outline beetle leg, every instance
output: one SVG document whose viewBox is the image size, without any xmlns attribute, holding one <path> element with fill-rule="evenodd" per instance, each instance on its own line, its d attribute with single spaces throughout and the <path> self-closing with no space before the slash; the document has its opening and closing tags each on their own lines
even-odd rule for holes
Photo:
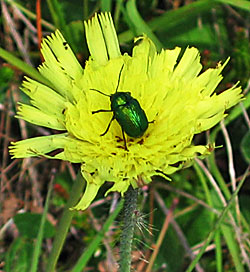
<svg viewBox="0 0 250 272">
<path fill-rule="evenodd" d="M 115 118 L 114 119 L 114 114 L 113 116 L 109 123 L 107 128 L 104 133 L 103 133 L 99 136 L 104 136 L 108 131 L 110 127 L 112 122 Z"/>
<path fill-rule="evenodd" d="M 125 135 L 124 131 L 122 128 L 122 133 L 124 142 L 125 150 L 128 151 L 129 151 L 127 147 Z"/>
<path fill-rule="evenodd" d="M 112 110 L 108 110 L 100 109 L 101 110 L 93 111 L 92 110 L 92 114 L 98 113 L 101 112 L 112 112 Z"/>
</svg>

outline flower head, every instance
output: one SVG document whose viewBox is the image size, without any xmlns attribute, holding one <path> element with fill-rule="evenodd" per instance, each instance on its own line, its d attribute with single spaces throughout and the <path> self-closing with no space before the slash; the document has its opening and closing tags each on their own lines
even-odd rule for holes
<svg viewBox="0 0 250 272">
<path fill-rule="evenodd" d="M 22 89 L 30 98 L 31 105 L 20 104 L 17 117 L 38 125 L 62 131 L 61 134 L 28 139 L 14 143 L 10 146 L 10 152 L 14 158 L 22 158 L 40 155 L 81 164 L 81 171 L 88 184 L 83 196 L 76 208 L 81 209 L 87 208 L 96 195 L 101 185 L 106 181 L 114 183 L 109 191 L 126 192 L 129 186 L 137 187 L 139 180 L 149 184 L 153 175 L 170 175 L 182 167 L 183 163 L 189 161 L 198 155 L 205 155 L 209 153 L 209 146 L 196 146 L 192 144 L 192 140 L 195 135 L 212 127 L 225 117 L 225 111 L 240 101 L 242 96 L 240 87 L 234 86 L 218 95 L 214 92 L 217 86 L 222 79 L 221 73 L 228 60 L 223 65 L 219 63 L 217 67 L 201 73 L 200 55 L 196 48 L 187 48 L 182 56 L 179 46 L 172 50 L 162 50 L 159 54 L 153 43 L 148 37 L 144 36 L 135 39 L 136 44 L 131 55 L 121 54 L 111 15 L 107 13 L 94 16 L 91 20 L 85 22 L 87 42 L 91 56 L 83 69 L 78 62 L 69 46 L 59 31 L 43 40 L 42 51 L 45 61 L 39 68 L 40 73 L 50 81 L 52 88 L 28 78 L 23 82 Z M 146 115 L 149 122 L 148 127 L 142 136 L 138 138 L 130 137 L 125 133 L 127 151 L 124 146 L 121 125 L 127 126 L 126 120 L 122 124 L 114 120 L 106 132 L 107 127 L 114 115 L 113 111 L 103 112 L 99 110 L 111 110 L 110 96 L 116 92 L 130 92 L 132 99 L 136 100 Z M 47 155 L 50 152 L 59 149 L 63 151 L 52 157 Z M 125 109 L 131 104 L 126 104 Z"/>
</svg>

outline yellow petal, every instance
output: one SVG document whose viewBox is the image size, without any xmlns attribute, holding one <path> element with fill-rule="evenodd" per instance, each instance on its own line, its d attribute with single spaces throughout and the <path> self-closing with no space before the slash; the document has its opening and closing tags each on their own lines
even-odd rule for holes
<svg viewBox="0 0 250 272">
<path fill-rule="evenodd" d="M 67 141 L 67 134 L 56 134 L 58 135 L 44 136 L 27 139 L 21 141 L 15 142 L 11 142 L 11 146 L 9 146 L 9 151 L 12 156 L 12 158 L 24 158 L 37 156 L 44 155 L 54 150 L 63 148 L 65 145 L 65 141 Z"/>
<path fill-rule="evenodd" d="M 56 115 L 52 115 L 49 113 L 44 112 L 41 110 L 29 105 L 19 103 L 18 111 L 16 117 L 37 125 L 46 127 L 59 130 L 65 130 L 65 128 L 63 118 L 59 117 L 60 116 L 60 112 L 59 111 Z M 53 107 L 52 103 L 50 106 Z"/>
<path fill-rule="evenodd" d="M 96 196 L 96 193 L 97 195 L 99 189 L 103 183 L 98 178 L 98 177 L 94 179 L 91 175 L 83 170 L 83 167 L 81 172 L 83 176 L 83 178 L 87 181 L 87 185 L 84 193 L 82 197 L 76 206 L 75 206 L 71 209 L 80 210 L 85 210 L 91 203 Z"/>
<path fill-rule="evenodd" d="M 113 23 L 110 13 L 99 14 L 99 17 L 96 13 L 93 18 L 87 22 L 85 22 L 86 36 L 88 46 L 91 56 L 91 58 L 95 61 L 97 65 L 105 65 L 109 59 L 113 59 L 118 57 L 121 55 L 117 36 Z"/>
</svg>

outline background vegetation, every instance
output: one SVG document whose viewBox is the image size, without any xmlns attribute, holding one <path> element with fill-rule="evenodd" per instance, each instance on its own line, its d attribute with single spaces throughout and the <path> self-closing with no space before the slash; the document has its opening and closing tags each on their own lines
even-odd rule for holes
<svg viewBox="0 0 250 272">
<path fill-rule="evenodd" d="M 50 134 L 50 130 L 29 124 L 14 118 L 18 101 L 29 101 L 19 89 L 23 76 L 28 75 L 39 80 L 39 75 L 35 69 L 41 62 L 39 49 L 41 38 L 59 28 L 62 32 L 83 65 L 89 54 L 84 36 L 83 20 L 90 18 L 97 11 L 110 11 L 113 16 L 122 51 L 131 52 L 134 37 L 146 33 L 155 43 L 158 49 L 167 48 L 194 46 L 200 49 L 204 68 L 215 67 L 217 62 L 231 56 L 231 60 L 224 73 L 224 79 L 217 91 L 219 92 L 239 81 L 244 91 L 245 100 L 230 111 L 226 120 L 210 131 L 195 138 L 196 143 L 215 142 L 217 147 L 211 155 L 203 161 L 197 160 L 189 167 L 171 176 L 172 183 L 155 176 L 154 182 L 142 189 L 137 217 L 138 230 L 134 240 L 133 257 L 134 271 L 200 271 L 250 271 L 250 191 L 248 166 L 250 161 L 250 124 L 249 117 L 250 95 L 250 46 L 249 39 L 250 17 L 250 2 L 245 0 L 147 0 L 143 1 L 79 0 L 16 1 L 8 0 L 1 0 L 0 35 L 0 136 L 1 143 L 0 164 L 1 177 L 0 222 L 0 271 L 46 271 L 45 267 L 62 210 L 67 200 L 79 166 L 59 161 L 49 161 L 43 158 L 19 160 L 11 160 L 8 153 L 9 142 L 31 137 Z M 102 188 L 95 201 L 87 211 L 75 213 L 65 244 L 57 265 L 57 271 L 116 271 L 119 248 L 119 219 L 114 210 L 120 195 L 112 194 L 104 199 Z"/>
</svg>

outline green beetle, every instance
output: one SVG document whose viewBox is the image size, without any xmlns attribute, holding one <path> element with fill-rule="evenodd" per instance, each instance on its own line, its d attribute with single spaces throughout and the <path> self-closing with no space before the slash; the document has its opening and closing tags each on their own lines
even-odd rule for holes
<svg viewBox="0 0 250 272">
<path fill-rule="evenodd" d="M 110 97 L 111 106 L 111 110 L 107 110 L 101 109 L 96 111 L 92 111 L 92 114 L 103 112 L 113 112 L 113 115 L 104 133 L 100 134 L 103 136 L 107 133 L 111 125 L 111 124 L 114 119 L 118 122 L 121 127 L 126 152 L 128 150 L 125 138 L 124 132 L 129 136 L 135 138 L 139 138 L 144 134 L 148 127 L 149 122 L 145 113 L 136 99 L 132 97 L 130 92 L 117 92 L 119 86 L 121 75 L 124 65 L 123 64 L 118 77 L 118 83 L 114 94 L 108 95 L 100 91 L 95 89 L 90 89 L 100 93 L 106 96 Z"/>
</svg>

